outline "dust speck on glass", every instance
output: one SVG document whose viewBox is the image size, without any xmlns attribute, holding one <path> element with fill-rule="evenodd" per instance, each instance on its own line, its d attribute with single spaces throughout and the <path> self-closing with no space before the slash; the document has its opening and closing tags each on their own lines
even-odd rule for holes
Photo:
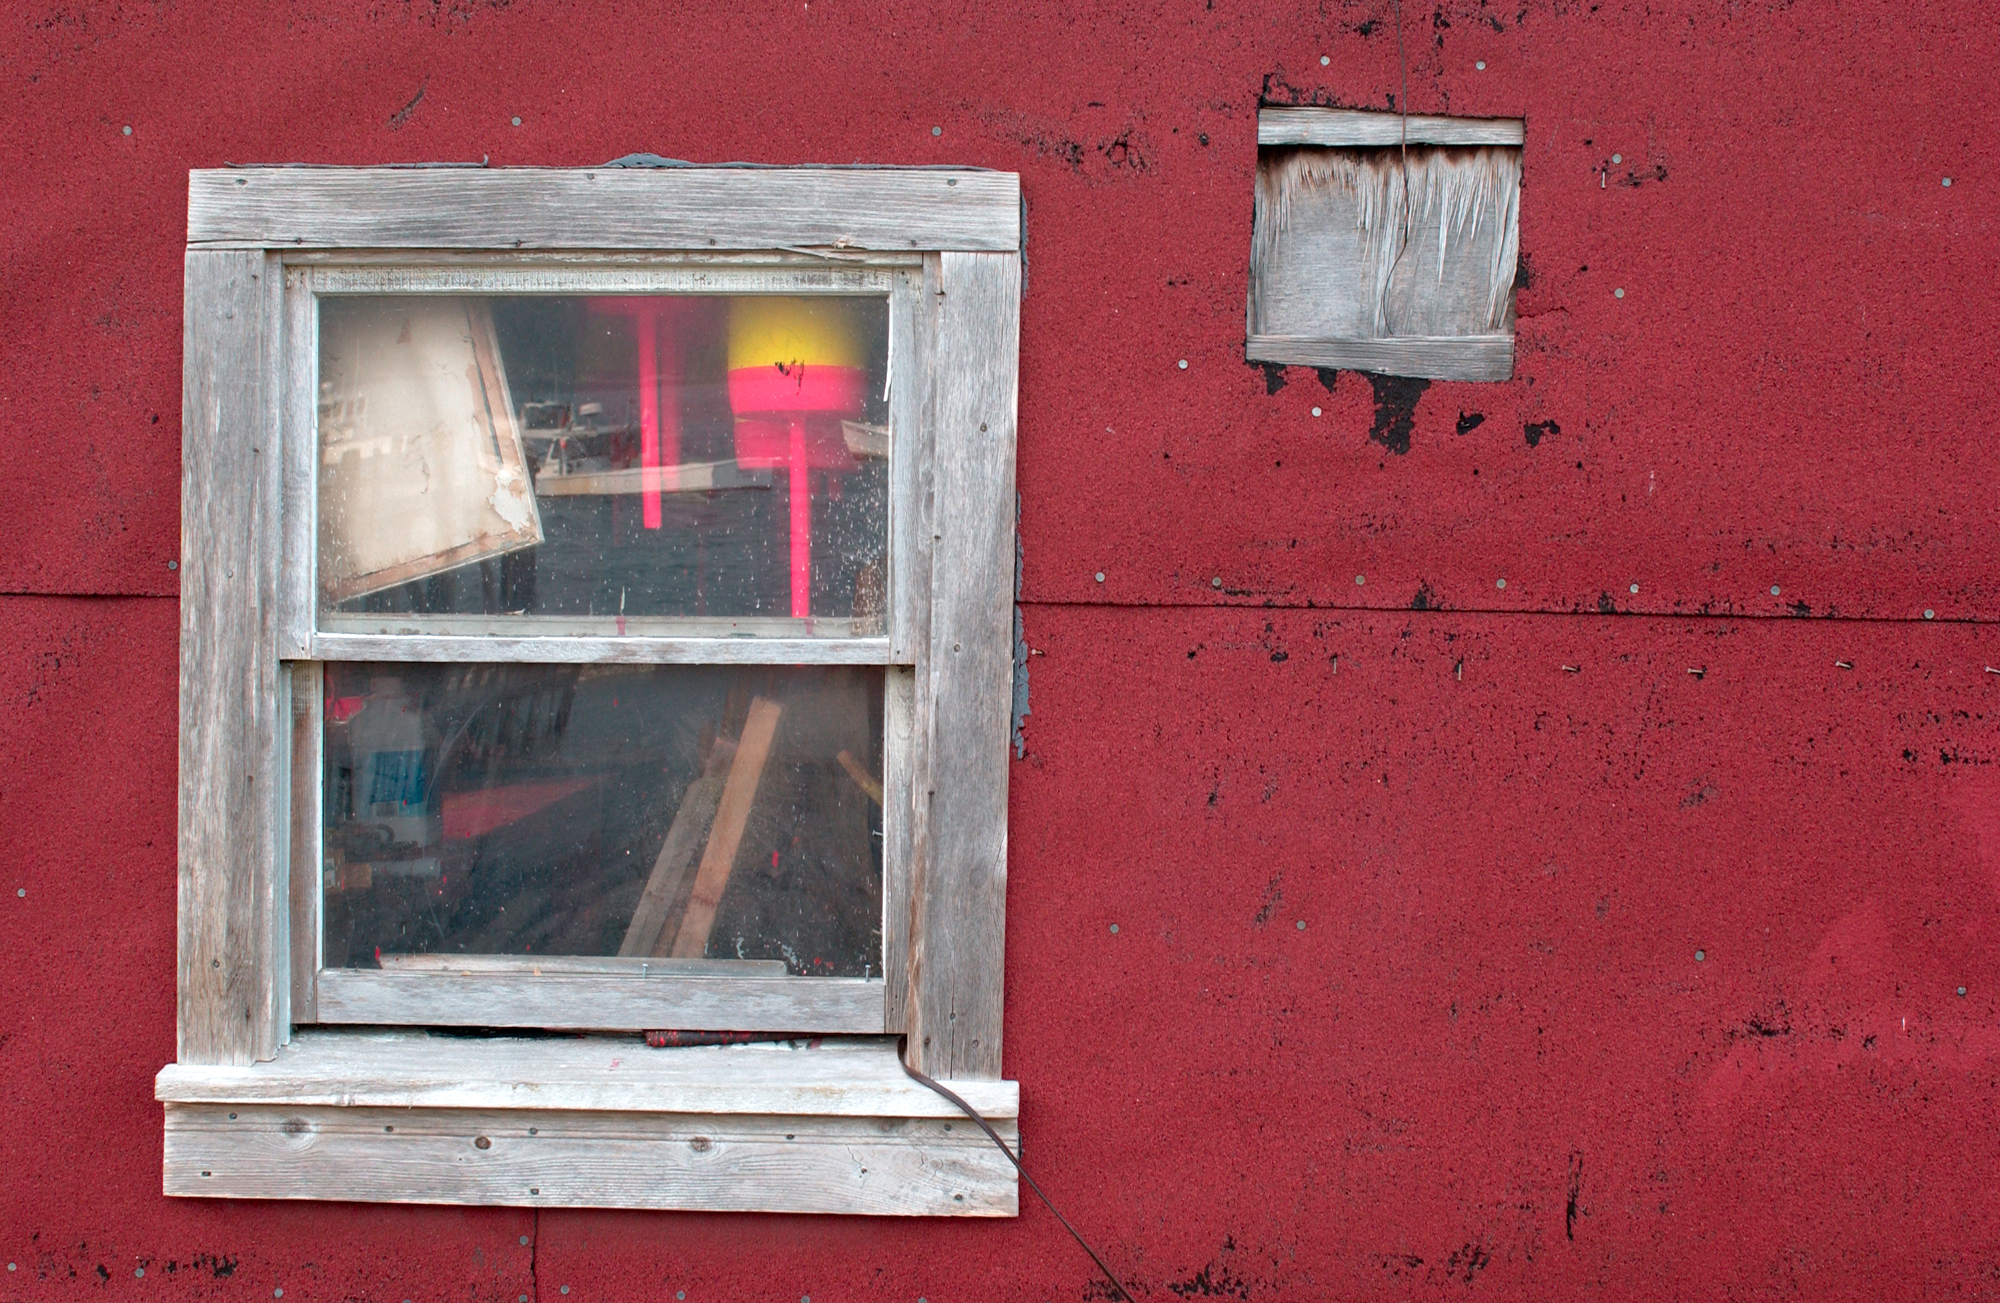
<svg viewBox="0 0 2000 1303">
<path fill-rule="evenodd" d="M 318 625 L 336 633 L 876 638 L 886 631 L 889 455 L 886 298 L 860 295 L 403 295 L 322 296 L 318 356 Z M 326 966 L 436 971 L 881 976 L 884 670 L 878 666 L 327 663 L 323 707 L 323 961 Z"/>
</svg>

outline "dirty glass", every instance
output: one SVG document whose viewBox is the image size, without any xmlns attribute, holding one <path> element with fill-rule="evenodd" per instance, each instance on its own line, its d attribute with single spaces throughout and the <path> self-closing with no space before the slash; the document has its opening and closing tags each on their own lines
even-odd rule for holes
<svg viewBox="0 0 2000 1303">
<path fill-rule="evenodd" d="M 328 664 L 324 676 L 323 962 L 327 967 L 667 973 L 692 971 L 878 978 L 881 974 L 883 669 L 871 667 Z"/>
<path fill-rule="evenodd" d="M 722 295 L 520 296 L 403 294 L 320 298 L 318 341 L 319 538 L 317 570 L 321 627 L 351 632 L 872 636 L 884 631 L 888 531 L 887 301 L 881 296 Z"/>
</svg>

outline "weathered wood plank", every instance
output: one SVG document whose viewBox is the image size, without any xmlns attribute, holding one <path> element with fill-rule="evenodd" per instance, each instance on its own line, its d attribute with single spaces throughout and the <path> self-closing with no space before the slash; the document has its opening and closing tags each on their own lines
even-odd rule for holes
<svg viewBox="0 0 2000 1303">
<path fill-rule="evenodd" d="M 1361 339 L 1349 340 L 1253 335 L 1246 341 L 1246 356 L 1249 360 L 1437 379 L 1505 381 L 1513 374 L 1514 341 L 1511 335 Z"/>
<path fill-rule="evenodd" d="M 668 938 L 665 927 L 676 906 L 682 905 L 710 834 L 725 785 L 728 761 L 733 758 L 735 747 L 717 740 L 701 772 L 687 784 L 623 939 L 618 955 L 629 958 L 654 956 Z"/>
<path fill-rule="evenodd" d="M 281 524 L 282 552 L 279 580 L 278 619 L 280 655 L 289 658 L 308 658 L 316 603 L 314 578 L 317 555 L 317 315 L 306 271 L 292 268 L 284 274 L 285 332 L 280 348 L 283 368 L 281 447 Z"/>
<path fill-rule="evenodd" d="M 716 913 L 727 887 L 782 712 L 780 704 L 764 697 L 753 697 L 735 749 L 690 896 L 671 950 L 671 957 L 688 959 L 705 956 Z"/>
<path fill-rule="evenodd" d="M 561 636 L 532 637 L 466 634 L 372 634 L 323 632 L 313 635 L 311 646 L 315 659 L 335 661 L 375 661 L 700 664 L 886 664 L 892 659 L 888 638 L 647 637 Z"/>
<path fill-rule="evenodd" d="M 320 947 L 322 887 L 321 877 L 323 713 L 321 665 L 303 662 L 290 664 L 288 797 L 284 823 L 289 841 L 287 876 L 290 919 L 286 962 L 289 970 L 290 1024 L 309 1024 L 317 1021 L 316 1000 Z"/>
<path fill-rule="evenodd" d="M 857 266 L 824 258 L 773 266 L 767 254 L 761 264 L 696 265 L 649 263 L 634 265 L 603 265 L 610 254 L 578 255 L 594 261 L 553 265 L 504 261 L 497 264 L 435 265 L 436 252 L 427 250 L 421 255 L 402 254 L 404 262 L 387 265 L 359 264 L 312 266 L 311 286 L 316 293 L 340 295 L 427 294 L 472 295 L 570 294 L 585 295 L 672 294 L 744 294 L 755 293 L 884 295 L 890 292 L 898 272 L 886 267 Z M 422 265 L 410 265 L 420 255 Z"/>
<path fill-rule="evenodd" d="M 999 1077 L 1007 836 L 1007 763 L 1011 703 L 1015 509 L 1016 359 L 1018 354 L 1020 266 L 1013 255 L 945 253 L 941 256 L 934 465 L 935 548 L 930 643 L 933 703 L 927 857 L 914 920 L 907 1027 L 916 1064 L 935 1078 Z"/>
<path fill-rule="evenodd" d="M 170 1103 L 166 1109 L 164 1191 L 167 1195 L 563 1207 L 603 1207 L 907 1215 L 1016 1216 L 1017 1180 L 1007 1159 L 970 1123 L 908 1118 L 705 1116 L 683 1114 L 391 1109 Z M 1002 1119 L 995 1129 L 1014 1144 L 1014 1124 Z"/>
<path fill-rule="evenodd" d="M 957 1118 L 954 1106 L 906 1076 L 897 1062 L 894 1038 L 859 1037 L 652 1050 L 637 1036 L 478 1038 L 434 1036 L 420 1030 L 374 1031 L 305 1029 L 270 1062 L 241 1066 L 168 1065 L 156 1077 L 156 1097 L 162 1101 L 192 1103 L 276 1103 L 413 1108 L 498 1108 Z M 968 1081 L 953 1088 L 988 1119 L 1017 1117 L 1020 1091 L 1013 1081 Z"/>
<path fill-rule="evenodd" d="M 1466 146 L 1489 145 L 1521 145 L 1524 141 L 1524 122 L 1519 119 L 1477 119 L 1391 113 L 1315 107 L 1266 107 L 1258 113 L 1258 145 L 1263 146 L 1298 145 L 1368 147 L 1427 144 Z"/>
<path fill-rule="evenodd" d="M 647 978 L 524 973 L 511 976 L 482 972 L 429 973 L 327 968 L 319 973 L 316 1010 L 321 1023 L 605 1029 L 762 1030 L 778 1032 L 875 1034 L 884 1031 L 882 982 L 856 978 L 718 978 L 659 975 Z"/>
<path fill-rule="evenodd" d="M 806 168 L 532 169 L 433 170 L 252 168 L 192 171 L 189 180 L 188 242 L 327 248 L 524 249 L 650 248 L 727 249 L 827 246 L 890 250 L 1015 250 L 1019 244 L 1019 180 L 1011 173 L 917 169 Z"/>
<path fill-rule="evenodd" d="M 187 1063 L 241 1063 L 271 1057 L 280 1041 L 284 890 L 279 839 L 283 767 L 276 634 L 280 466 L 275 355 L 282 311 L 281 276 L 275 260 L 259 253 L 191 250 L 186 254 L 182 502 L 179 834 L 178 1058 Z"/>
<path fill-rule="evenodd" d="M 915 674 L 906 667 L 892 667 L 886 673 L 884 692 L 884 773 L 881 817 L 883 836 L 883 895 L 884 1029 L 893 1033 L 903 1030 L 907 992 L 912 836 L 912 795 L 915 706 Z"/>
</svg>

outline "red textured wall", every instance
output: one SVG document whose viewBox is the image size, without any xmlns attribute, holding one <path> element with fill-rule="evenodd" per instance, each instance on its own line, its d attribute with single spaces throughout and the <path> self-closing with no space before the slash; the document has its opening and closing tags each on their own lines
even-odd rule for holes
<svg viewBox="0 0 2000 1303">
<path fill-rule="evenodd" d="M 0 1298 L 562 1299 L 1079 1300 L 1103 1295 L 1045 1211 L 988 1224 L 165 1201 L 152 1073 L 172 1056 L 175 620 L 184 172 L 224 161 L 595 163 L 638 149 L 697 160 L 955 162 L 1020 171 L 1030 204 L 1020 474 L 1033 711 L 1013 774 L 1007 1073 L 1021 1082 L 1028 1164 L 1144 1298 L 2000 1298 L 2000 673 L 1994 320 L 2000 303 L 1994 6 L 1862 1 L 1403 3 L 1411 108 L 1526 117 L 1518 379 L 1377 397 L 1366 377 L 1251 368 L 1240 357 L 1258 99 L 1386 106 L 1401 92 L 1395 0 L 1266 4 L 644 5 L 305 3 L 286 7 L 34 2 L 0 16 L 0 241 L 0 889 Z"/>
</svg>

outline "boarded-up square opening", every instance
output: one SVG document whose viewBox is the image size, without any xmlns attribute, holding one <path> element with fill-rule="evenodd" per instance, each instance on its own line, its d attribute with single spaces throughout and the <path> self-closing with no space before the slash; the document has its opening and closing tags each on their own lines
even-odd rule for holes
<svg viewBox="0 0 2000 1303">
<path fill-rule="evenodd" d="M 1261 113 L 1246 351 L 1249 359 L 1442 379 L 1503 380 L 1512 376 L 1522 125 L 1519 121 L 1432 118 L 1322 109 L 1268 109 Z"/>
</svg>

